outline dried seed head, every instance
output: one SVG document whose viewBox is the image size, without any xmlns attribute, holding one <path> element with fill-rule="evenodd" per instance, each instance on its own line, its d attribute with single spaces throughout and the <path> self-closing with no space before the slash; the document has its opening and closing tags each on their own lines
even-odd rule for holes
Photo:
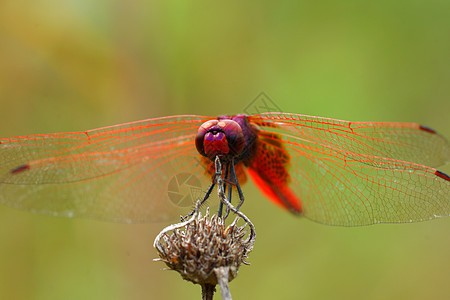
<svg viewBox="0 0 450 300">
<path fill-rule="evenodd" d="M 162 261 L 164 261 L 170 269 L 178 271 L 184 279 L 199 284 L 208 284 L 217 285 L 217 280 L 214 270 L 223 267 L 228 267 L 229 272 L 228 279 L 230 281 L 236 277 L 240 266 L 242 264 L 253 247 L 254 239 L 249 237 L 245 238 L 247 232 L 246 225 L 241 226 L 237 226 L 238 218 L 226 228 L 223 221 L 214 214 L 210 219 L 208 210 L 206 216 L 202 218 L 200 213 L 186 222 L 170 226 L 161 232 L 156 239 L 154 244 Z"/>
</svg>

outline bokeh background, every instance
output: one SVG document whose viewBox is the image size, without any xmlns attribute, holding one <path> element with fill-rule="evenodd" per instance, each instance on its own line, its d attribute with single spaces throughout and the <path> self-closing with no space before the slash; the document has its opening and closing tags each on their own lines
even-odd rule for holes
<svg viewBox="0 0 450 300">
<path fill-rule="evenodd" d="M 63 0 L 1 0 L 0 5 L 0 137 L 53 132 L 76 131 L 154 117 L 179 114 L 215 115 L 241 113 L 260 92 L 265 92 L 282 111 L 357 121 L 414 121 L 432 127 L 450 138 L 450 1 L 267 1 L 253 2 L 229 1 L 222 3 L 211 1 L 152 1 L 122 0 L 111 1 Z M 245 187 L 246 199 L 245 210 L 257 226 L 258 238 L 248 266 L 241 267 L 239 276 L 230 286 L 235 299 L 444 299 L 450 294 L 450 217 L 423 223 L 345 228 L 325 226 L 292 216 L 272 205 L 251 184 Z M 36 215 L 0 206 L 0 299 L 200 299 L 200 288 L 181 280 L 176 273 L 162 270 L 165 265 L 151 261 L 156 255 L 151 242 L 164 224 L 123 225 L 90 220 L 56 218 Z M 450 166 L 443 166 L 442 171 L 450 172 Z"/>
</svg>

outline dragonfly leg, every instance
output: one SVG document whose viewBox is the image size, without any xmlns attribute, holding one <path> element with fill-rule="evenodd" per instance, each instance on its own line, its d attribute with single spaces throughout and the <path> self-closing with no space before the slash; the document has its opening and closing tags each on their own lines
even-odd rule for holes
<svg viewBox="0 0 450 300">
<path fill-rule="evenodd" d="M 216 183 L 217 182 L 213 181 L 204 196 L 204 197 L 200 203 L 199 207 L 201 207 L 204 203 L 209 197 Z M 182 221 L 186 220 L 186 219 L 191 217 L 195 212 L 195 209 L 194 209 L 187 215 L 181 218 Z"/>
<path fill-rule="evenodd" d="M 244 196 L 239 183 L 237 179 L 237 178 L 234 167 L 233 165 L 232 172 L 234 176 L 235 181 L 238 193 L 240 200 L 240 202 L 236 208 L 238 211 L 243 204 L 244 202 Z"/>
<path fill-rule="evenodd" d="M 221 201 L 219 204 L 218 214 L 217 212 L 218 217 L 221 217 L 223 208 L 223 204 Z"/>
<path fill-rule="evenodd" d="M 230 181 L 233 182 L 233 185 L 237 185 L 236 186 L 240 200 L 240 202 L 236 208 L 238 211 L 244 202 L 244 196 L 239 184 L 236 174 L 234 166 L 234 159 L 232 162 L 230 176 Z M 228 207 L 227 212 L 225 218 L 228 216 L 230 210 Z M 229 195 L 229 200 L 231 204 L 231 195 Z"/>
</svg>

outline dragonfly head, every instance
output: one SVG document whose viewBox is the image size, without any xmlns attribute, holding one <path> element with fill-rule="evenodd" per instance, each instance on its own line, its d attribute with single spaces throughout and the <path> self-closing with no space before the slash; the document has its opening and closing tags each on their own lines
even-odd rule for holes
<svg viewBox="0 0 450 300">
<path fill-rule="evenodd" d="M 210 120 L 201 125 L 198 131 L 196 139 L 196 145 L 197 149 L 200 154 L 213 160 L 218 156 L 227 160 L 240 155 L 244 149 L 245 143 L 244 135 L 240 126 L 238 123 L 232 120 Z"/>
</svg>

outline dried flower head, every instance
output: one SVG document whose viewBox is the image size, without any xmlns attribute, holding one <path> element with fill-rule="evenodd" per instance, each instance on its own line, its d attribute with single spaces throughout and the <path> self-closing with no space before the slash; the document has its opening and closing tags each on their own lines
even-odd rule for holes
<svg viewBox="0 0 450 300">
<path fill-rule="evenodd" d="M 210 218 L 208 209 L 206 215 L 202 218 L 201 213 L 196 213 L 188 221 L 167 227 L 156 237 L 154 245 L 162 261 L 164 261 L 170 269 L 178 271 L 184 279 L 198 284 L 202 284 L 218 285 L 218 280 L 216 274 L 218 269 L 224 267 L 228 272 L 228 282 L 236 277 L 240 266 L 242 263 L 246 264 L 245 260 L 249 252 L 252 250 L 254 241 L 254 232 L 252 228 L 249 236 L 245 238 L 247 234 L 247 224 L 240 226 L 236 225 L 239 218 L 235 219 L 233 223 L 226 227 L 223 220 L 215 215 Z"/>
</svg>

